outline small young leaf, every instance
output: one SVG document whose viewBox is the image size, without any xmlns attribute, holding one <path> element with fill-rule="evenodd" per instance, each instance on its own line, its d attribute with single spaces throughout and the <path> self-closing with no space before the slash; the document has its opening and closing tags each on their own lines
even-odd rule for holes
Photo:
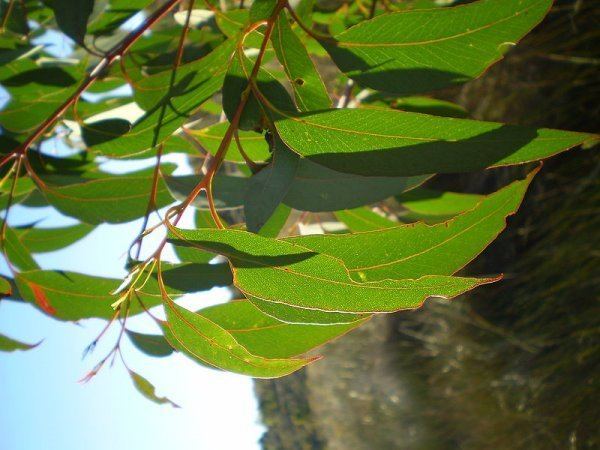
<svg viewBox="0 0 600 450">
<path fill-rule="evenodd" d="M 28 344 L 15 340 L 4 335 L 0 333 L 0 352 L 11 352 L 19 350 L 29 350 L 35 348 L 39 344 Z"/>
<path fill-rule="evenodd" d="M 158 397 L 155 392 L 155 387 L 145 378 L 133 371 L 128 369 L 128 371 L 136 389 L 146 398 L 151 401 L 158 404 L 169 404 L 175 408 L 179 408 L 179 406 L 167 398 L 165 397 Z"/>
</svg>

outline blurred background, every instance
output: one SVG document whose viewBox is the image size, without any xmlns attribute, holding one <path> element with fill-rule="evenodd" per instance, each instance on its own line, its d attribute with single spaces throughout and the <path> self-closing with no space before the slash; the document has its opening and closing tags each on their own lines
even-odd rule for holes
<svg viewBox="0 0 600 450">
<path fill-rule="evenodd" d="M 598 371 L 600 364 L 600 189 L 600 156 L 597 151 L 578 149 L 547 161 L 517 216 L 510 218 L 508 230 L 467 269 L 469 273 L 491 274 L 504 271 L 506 280 L 450 302 L 430 301 L 420 310 L 378 318 L 318 351 L 327 357 L 293 376 L 271 381 L 259 381 L 204 368 L 177 355 L 153 362 L 131 350 L 130 363 L 156 385 L 158 392 L 183 407 L 157 406 L 138 395 L 122 367 L 105 370 L 88 384 L 76 383 L 95 364 L 94 354 L 82 360 L 82 352 L 102 328 L 102 321 L 87 321 L 78 326 L 53 321 L 23 304 L 0 302 L 0 329 L 7 335 L 32 343 L 45 339 L 39 347 L 27 352 L 0 353 L 0 450 L 128 448 L 150 450 L 168 447 L 183 449 L 371 450 L 592 449 L 600 447 L 600 417 Z M 484 76 L 461 87 L 437 93 L 437 97 L 459 103 L 476 119 L 597 132 L 600 121 L 600 4 L 592 0 L 558 0 L 545 21 Z M 38 258 L 42 265 L 118 277 L 125 274 L 113 261 L 124 261 L 123 252 L 141 226 L 137 222 L 117 227 L 104 225 L 68 249 Z M 471 175 L 435 178 L 430 187 L 467 192 L 490 192 L 525 172 L 518 167 Z M 15 226 L 43 218 L 49 228 L 68 224 L 67 219 L 56 214 L 35 218 L 24 208 L 15 208 L 10 219 Z M 190 304 L 226 301 L 231 294 L 224 290 L 214 290 L 189 300 Z M 154 332 L 153 323 L 138 317 L 131 324 L 133 330 Z M 47 42 L 62 52 L 71 51 L 62 38 L 49 36 Z M 340 5 L 329 0 L 318 3 L 324 8 Z M 97 348 L 95 355 L 102 355 L 107 349 Z"/>
</svg>

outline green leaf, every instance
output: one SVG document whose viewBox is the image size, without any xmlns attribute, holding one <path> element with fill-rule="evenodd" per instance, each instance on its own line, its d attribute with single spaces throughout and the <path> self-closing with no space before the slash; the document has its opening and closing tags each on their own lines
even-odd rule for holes
<svg viewBox="0 0 600 450">
<path fill-rule="evenodd" d="M 119 298 L 111 293 L 121 285 L 123 280 L 91 276 L 79 273 L 47 270 L 32 270 L 16 273 L 15 280 L 21 296 L 47 314 L 59 320 L 74 321 L 89 318 L 110 319 L 116 311 L 110 306 Z M 231 283 L 231 274 L 226 264 L 211 266 L 207 264 L 171 265 L 163 263 L 163 276 L 169 296 L 179 296 L 188 292 L 194 292 L 208 289 L 216 285 L 225 285 Z M 137 294 L 147 309 L 163 302 L 156 279 L 150 277 L 147 283 Z M 145 311 L 134 294 L 129 307 L 129 316 Z"/>
<path fill-rule="evenodd" d="M 88 28 L 88 34 L 96 36 L 106 35 L 114 32 L 124 23 L 143 9 L 152 4 L 153 0 L 110 0 L 104 10 L 90 21 Z"/>
<path fill-rule="evenodd" d="M 29 350 L 35 348 L 39 344 L 28 344 L 15 340 L 4 335 L 0 333 L 0 352 L 11 352 L 19 350 Z"/>
<path fill-rule="evenodd" d="M 87 30 L 87 22 L 94 9 L 94 0 L 76 0 L 74 5 L 74 0 L 43 0 L 45 4 L 49 6 L 54 12 L 56 21 L 61 30 L 68 36 L 76 42 L 82 44 Z"/>
<path fill-rule="evenodd" d="M 110 305 L 118 298 L 109 294 L 121 284 L 121 280 L 97 277 L 71 272 L 64 272 L 45 270 L 33 270 L 16 274 L 15 279 L 19 291 L 23 298 L 47 314 L 57 319 L 67 321 L 75 321 L 88 318 L 96 318 L 109 319 L 116 313 Z M 143 294 L 142 298 L 147 308 L 161 303 L 160 295 L 155 294 L 149 295 Z M 131 315 L 137 314 L 143 311 L 138 301 L 132 301 L 129 311 Z"/>
<path fill-rule="evenodd" d="M 353 279 L 364 281 L 374 281 L 392 278 L 416 278 L 428 275 L 450 275 L 458 271 L 471 261 L 491 243 L 506 226 L 506 218 L 516 212 L 536 171 L 523 180 L 514 182 L 495 193 L 485 197 L 475 208 L 449 221 L 432 226 L 421 223 L 399 226 L 382 230 L 362 233 L 314 236 L 302 236 L 285 239 L 290 243 L 329 255 L 343 261 Z"/>
<path fill-rule="evenodd" d="M 315 359 L 292 359 L 266 358 L 254 355 L 236 341 L 232 334 L 201 314 L 189 311 L 170 301 L 165 301 L 165 308 L 167 315 L 167 322 L 163 322 L 163 331 L 168 342 L 177 350 L 205 364 L 233 372 L 259 378 L 271 378 L 283 376 L 298 370 Z"/>
<path fill-rule="evenodd" d="M 420 96 L 402 97 L 398 98 L 378 93 L 374 93 L 366 98 L 360 100 L 360 107 L 389 107 L 400 110 L 440 116 L 445 117 L 466 118 L 470 115 L 463 107 L 457 104 L 443 100 L 429 97 Z"/>
<path fill-rule="evenodd" d="M 248 298 L 256 307 L 269 316 L 282 322 L 292 324 L 315 325 L 332 325 L 351 324 L 370 317 L 370 314 L 357 314 L 337 312 L 329 312 L 313 309 L 307 309 L 290 306 L 286 304 L 267 301 L 254 297 L 248 295 Z"/>
<path fill-rule="evenodd" d="M 321 78 L 301 41 L 291 28 L 288 19 L 287 13 L 284 9 L 280 14 L 275 24 L 272 36 L 272 42 L 278 59 L 282 65 L 291 84 L 298 109 L 302 111 L 325 109 L 332 108 L 331 100 Z"/>
<path fill-rule="evenodd" d="M 0 299 L 4 297 L 8 297 L 12 295 L 13 290 L 10 282 L 3 277 L 0 277 Z"/>
<path fill-rule="evenodd" d="M 223 85 L 223 110 L 231 123 L 244 94 L 249 96 L 239 120 L 239 128 L 243 130 L 261 130 L 267 128 L 267 118 L 261 104 L 253 93 L 243 94 L 249 87 L 248 77 L 252 73 L 254 62 L 241 52 L 236 51 L 232 60 Z M 278 80 L 266 70 L 261 68 L 257 73 L 256 82 L 258 89 L 274 108 L 286 111 L 296 111 L 295 106 L 288 93 Z"/>
<path fill-rule="evenodd" d="M 240 142 L 243 149 L 247 156 L 254 162 L 262 162 L 268 160 L 271 156 L 268 143 L 263 135 L 252 131 L 239 130 L 238 133 Z M 187 132 L 196 138 L 208 153 L 215 155 L 229 125 L 229 122 L 221 122 L 210 126 L 200 130 L 188 130 Z M 226 155 L 225 160 L 234 162 L 243 163 L 244 160 L 238 149 L 236 144 L 232 140 Z"/>
<path fill-rule="evenodd" d="M 387 280 L 371 283 L 358 283 L 350 278 L 348 271 L 338 259 L 311 251 L 294 243 L 260 236 L 240 230 L 212 230 L 208 229 L 190 230 L 170 229 L 169 240 L 179 245 L 190 245 L 222 254 L 229 259 L 234 275 L 234 284 L 246 295 L 264 300 L 302 308 L 333 312 L 367 313 L 378 312 L 389 312 L 420 307 L 427 297 L 438 296 L 450 298 L 465 292 L 479 285 L 495 281 L 491 279 L 477 279 L 442 276 L 425 276 L 418 279 Z M 362 246 L 361 253 L 368 255 L 373 244 Z"/>
<path fill-rule="evenodd" d="M 249 179 L 244 177 L 236 176 L 231 176 L 219 174 L 215 176 L 213 183 L 213 195 L 216 209 L 224 210 L 243 207 L 244 197 L 248 185 Z M 201 180 L 200 175 L 188 175 L 190 176 L 167 177 L 166 181 L 169 189 L 175 199 L 182 201 L 187 197 Z M 200 209 L 208 209 L 209 207 L 206 197 L 202 195 L 197 197 L 193 203 L 193 206 Z"/>
<path fill-rule="evenodd" d="M 419 219 L 429 223 L 439 222 L 450 218 L 460 213 L 474 208 L 483 198 L 481 195 L 450 192 L 443 192 L 422 188 L 418 188 L 396 196 L 397 201 L 408 210 L 409 214 L 402 216 L 402 220 L 411 219 Z"/>
<path fill-rule="evenodd" d="M 398 225 L 397 222 L 388 219 L 366 207 L 361 207 L 356 209 L 336 211 L 334 214 L 338 220 L 344 223 L 351 232 L 362 232 L 394 227 Z"/>
<path fill-rule="evenodd" d="M 268 19 L 272 16 L 274 9 L 278 2 L 277 0 L 254 0 L 250 9 L 249 14 L 250 21 L 253 23 Z"/>
<path fill-rule="evenodd" d="M 270 165 L 251 177 L 246 193 L 244 207 L 247 229 L 256 233 L 265 225 L 286 195 L 293 181 L 298 164 L 299 158 L 296 154 L 287 149 L 277 138 L 273 155 L 273 160 Z"/>
<path fill-rule="evenodd" d="M 63 101 L 74 93 L 84 75 L 84 64 L 73 65 L 63 64 L 40 66 L 28 59 L 19 59 L 3 66 L 7 73 L 0 74 L 0 84 L 10 93 L 10 99 L 7 105 L 0 112 L 0 125 L 10 131 L 24 133 L 31 132 L 53 113 Z"/>
<path fill-rule="evenodd" d="M 183 262 L 202 263 L 207 263 L 214 259 L 216 255 L 208 252 L 205 252 L 196 248 L 177 246 L 173 246 L 174 251 L 178 258 Z M 216 228 L 216 226 L 209 211 L 205 210 L 196 210 L 194 219 L 196 228 Z"/>
<path fill-rule="evenodd" d="M 335 171 L 314 163 L 307 159 L 300 159 L 294 178 L 287 192 L 284 202 L 295 209 L 316 212 L 333 211 L 352 208 L 380 201 L 394 195 L 411 189 L 419 185 L 429 178 L 429 176 L 399 177 L 374 177 L 349 174 Z"/>
<path fill-rule="evenodd" d="M 205 317 L 230 332 L 233 337 L 252 354 L 270 358 L 287 358 L 303 354 L 363 324 L 364 320 L 349 324 L 326 326 L 291 324 L 283 323 L 263 313 L 249 301 L 245 300 L 237 300 L 203 309 L 199 312 Z"/>
<path fill-rule="evenodd" d="M 145 215 L 152 190 L 153 182 L 153 170 L 145 170 L 122 175 L 99 174 L 98 178 L 77 180 L 73 178 L 74 183 L 61 186 L 47 184 L 44 194 L 49 203 L 64 214 L 74 217 L 88 224 L 111 223 L 122 223 L 137 219 Z M 170 204 L 174 201 L 161 174 L 159 175 L 155 199 L 156 208 L 161 208 Z"/>
<path fill-rule="evenodd" d="M 31 255 L 29 249 L 20 241 L 16 232 L 11 227 L 6 227 L 4 231 L 4 247 L 3 249 L 6 257 L 10 263 L 12 265 L 23 271 L 31 270 L 35 270 L 40 268 Z"/>
<path fill-rule="evenodd" d="M 151 150 L 171 136 L 201 105 L 221 88 L 227 64 L 235 44 L 232 40 L 227 40 L 223 44 L 206 56 L 198 60 L 181 66 L 177 72 L 176 79 L 171 83 L 171 72 L 165 72 L 145 78 L 136 85 L 136 101 L 140 103 L 140 98 L 144 98 L 147 113 L 133 124 L 123 119 L 110 119 L 86 124 L 82 131 L 85 143 L 93 150 L 105 156 L 117 158 L 145 155 L 152 156 Z"/>
<path fill-rule="evenodd" d="M 136 389 L 146 398 L 151 401 L 158 404 L 168 404 L 176 408 L 180 407 L 167 398 L 165 397 L 158 397 L 155 392 L 155 387 L 145 378 L 129 369 L 127 369 Z"/>
<path fill-rule="evenodd" d="M 59 250 L 70 245 L 88 235 L 95 227 L 84 223 L 67 227 L 59 228 L 48 228 L 50 229 L 29 227 L 14 230 L 18 238 L 25 247 L 32 253 L 41 253 Z"/>
<path fill-rule="evenodd" d="M 281 138 L 289 148 L 314 162 L 341 172 L 369 176 L 409 176 L 438 173 L 451 173 L 473 171 L 487 168 L 525 163 L 549 157 L 595 138 L 589 134 L 547 129 L 538 129 L 463 119 L 448 118 L 391 110 L 336 109 L 281 117 L 275 123 Z"/>
<path fill-rule="evenodd" d="M 135 347 L 142 352 L 148 355 L 156 357 L 165 357 L 171 355 L 175 350 L 170 346 L 162 335 L 154 335 L 139 333 L 130 330 L 126 330 L 128 336 Z"/>
<path fill-rule="evenodd" d="M 287 206 L 281 203 L 280 203 L 270 217 L 260 229 L 257 234 L 267 237 L 272 237 L 274 238 L 278 236 L 287 222 L 288 219 L 292 210 Z"/>
<path fill-rule="evenodd" d="M 470 4 L 447 8 L 403 11 L 381 15 L 360 23 L 336 36 L 336 41 L 323 41 L 324 46 L 340 69 L 363 86 L 403 95 L 425 92 L 464 82 L 480 75 L 489 66 L 502 58 L 503 54 L 543 19 L 552 4 L 552 0 L 482 0 Z"/>
</svg>

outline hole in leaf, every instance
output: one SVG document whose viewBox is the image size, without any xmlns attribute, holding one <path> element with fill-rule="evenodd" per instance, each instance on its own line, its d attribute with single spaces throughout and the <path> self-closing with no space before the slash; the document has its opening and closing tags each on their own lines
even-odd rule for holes
<svg viewBox="0 0 600 450">
<path fill-rule="evenodd" d="M 304 79 L 300 78 L 298 78 L 294 80 L 294 83 L 300 86 L 301 86 L 305 83 Z"/>
</svg>

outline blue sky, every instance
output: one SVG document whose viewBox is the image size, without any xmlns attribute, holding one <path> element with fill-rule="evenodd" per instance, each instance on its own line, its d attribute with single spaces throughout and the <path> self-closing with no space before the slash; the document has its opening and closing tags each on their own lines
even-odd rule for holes
<svg viewBox="0 0 600 450">
<path fill-rule="evenodd" d="M 65 323 L 53 320 L 28 305 L 3 300 L 0 304 L 0 333 L 30 343 L 44 340 L 40 346 L 27 352 L 0 353 L 0 450 L 76 450 L 137 449 L 150 450 L 170 448 L 181 450 L 256 450 L 264 428 L 259 419 L 258 407 L 251 379 L 202 367 L 180 355 L 160 359 L 148 357 L 136 351 L 128 341 L 124 342 L 123 351 L 129 366 L 153 383 L 159 396 L 166 396 L 182 407 L 178 410 L 166 405 L 156 405 L 141 396 L 135 389 L 122 365 L 118 361 L 113 368 L 106 367 L 88 384 L 77 383 L 113 345 L 118 331 L 116 327 L 107 334 L 92 354 L 82 360 L 82 352 L 103 327 L 104 321 L 90 320 L 77 324 Z M 66 249 L 35 256 L 43 268 L 69 270 L 109 277 L 124 277 L 125 251 L 142 226 L 139 221 L 121 225 L 101 225 L 85 238 Z M 28 224 L 43 219 L 39 226 L 49 228 L 68 225 L 75 222 L 47 208 L 35 210 L 17 206 L 10 213 L 9 222 L 13 225 Z M 228 294 L 223 288 L 185 298 L 182 305 L 196 308 L 228 300 Z M 52 46 L 50 51 L 57 56 L 69 54 L 72 46 L 61 33 L 49 33 L 37 42 Z M 136 331 L 157 332 L 156 325 L 147 317 L 139 316 L 128 321 L 128 327 Z M 121 163 L 106 164 L 103 169 L 119 172 L 150 163 L 137 162 L 132 165 Z M 58 142 L 46 142 L 45 151 L 63 150 Z M 148 251 L 160 236 L 154 236 L 144 242 Z M 1 262 L 0 272 L 7 273 L 6 264 Z M 139 17 L 127 26 L 134 27 Z"/>
<path fill-rule="evenodd" d="M 264 429 L 260 422 L 251 379 L 202 367 L 180 355 L 160 359 L 147 357 L 125 342 L 123 349 L 129 365 L 152 382 L 161 396 L 166 396 L 183 407 L 179 410 L 166 405 L 155 405 L 141 396 L 135 389 L 119 361 L 111 368 L 107 367 L 87 385 L 77 382 L 110 348 L 115 341 L 117 329 L 105 336 L 93 354 L 82 360 L 82 351 L 101 330 L 104 322 L 99 320 L 87 320 L 78 325 L 56 321 L 25 304 L 3 301 L 0 305 L 0 333 L 31 343 L 45 340 L 38 348 L 26 352 L 0 353 L 0 450 L 99 450 L 128 448 L 148 450 L 170 448 L 199 450 L 259 449 L 258 441 Z M 101 225 L 85 238 L 64 250 L 36 256 L 37 261 L 45 268 L 72 270 L 98 275 L 118 277 L 123 276 L 124 252 L 142 224 L 137 221 L 122 225 Z M 47 209 L 38 212 L 27 208 L 17 207 L 10 212 L 13 225 L 29 223 L 45 217 L 39 226 L 52 227 L 67 225 L 73 221 Z M 221 288 L 187 298 L 183 305 L 199 307 L 227 300 L 229 294 Z M 132 330 L 157 333 L 156 326 L 148 317 L 138 316 L 127 322 Z M 153 248 L 150 240 L 145 248 Z"/>
</svg>

